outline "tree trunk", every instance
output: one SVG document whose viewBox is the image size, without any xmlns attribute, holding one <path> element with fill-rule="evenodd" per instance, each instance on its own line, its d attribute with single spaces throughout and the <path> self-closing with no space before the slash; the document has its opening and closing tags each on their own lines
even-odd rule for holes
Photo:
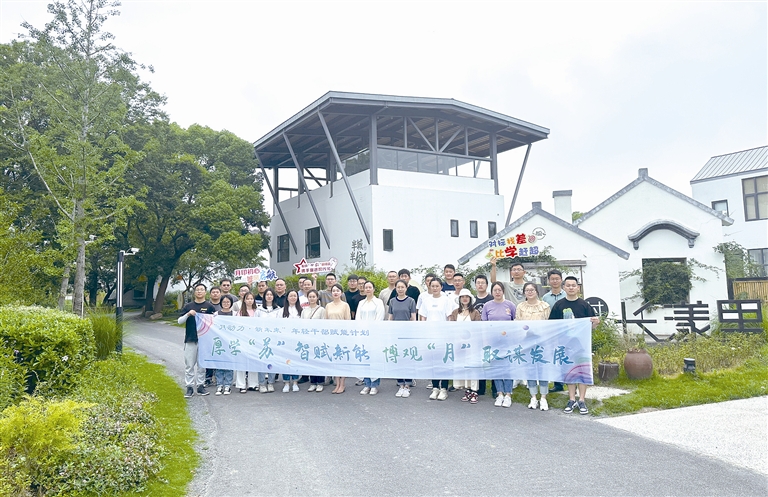
<svg viewBox="0 0 768 497">
<path fill-rule="evenodd" d="M 76 240 L 78 249 L 76 263 L 76 271 L 74 283 L 73 300 L 73 313 L 82 316 L 83 311 L 84 295 L 85 271 L 85 242 L 82 236 L 78 235 Z"/>
<path fill-rule="evenodd" d="M 154 302 L 154 307 L 153 309 L 154 313 L 161 313 L 163 309 L 164 303 L 165 295 L 170 278 L 170 274 L 162 276 L 159 286 L 157 296 Z M 152 291 L 149 288 L 148 291 Z M 154 289 L 154 284 L 152 286 Z"/>
<path fill-rule="evenodd" d="M 68 288 L 71 268 L 71 265 L 67 263 L 64 267 L 64 269 L 58 300 L 58 310 L 64 310 Z"/>
</svg>

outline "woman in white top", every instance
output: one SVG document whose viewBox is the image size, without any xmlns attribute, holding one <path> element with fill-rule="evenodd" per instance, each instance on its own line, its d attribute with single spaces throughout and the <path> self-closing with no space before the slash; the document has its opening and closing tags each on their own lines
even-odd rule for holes
<svg viewBox="0 0 768 497">
<path fill-rule="evenodd" d="M 454 302 L 452 298 L 445 295 L 442 291 L 442 282 L 440 278 L 436 277 L 431 280 L 429 287 L 430 295 L 423 297 L 421 306 L 418 311 L 420 321 L 447 321 L 454 308 Z M 440 380 L 432 379 L 432 392 L 429 399 L 443 401 L 447 399 L 448 393 L 448 387 L 449 379 Z"/>
<path fill-rule="evenodd" d="M 548 320 L 551 309 L 548 303 L 539 299 L 538 290 L 537 286 L 533 283 L 528 282 L 524 285 L 523 290 L 526 300 L 520 303 L 516 309 L 516 320 Z M 548 380 L 542 379 L 540 380 L 528 380 L 527 382 L 531 398 L 528 408 L 533 409 L 539 408 L 543 411 L 548 410 L 548 403 L 546 397 L 548 390 Z M 537 389 L 540 393 L 540 402 L 536 399 Z"/>
<path fill-rule="evenodd" d="M 276 306 L 274 302 L 275 293 L 271 288 L 267 288 L 264 293 L 261 306 L 258 307 L 257 317 L 260 319 L 276 319 L 281 317 L 283 312 L 282 308 Z M 265 393 L 274 392 L 274 385 L 276 377 L 276 373 L 268 373 L 258 372 L 259 393 Z"/>
<path fill-rule="evenodd" d="M 325 319 L 326 317 L 325 309 L 319 304 L 319 293 L 314 289 L 307 291 L 306 297 L 308 301 L 308 305 L 302 309 L 301 319 Z M 310 376 L 310 385 L 307 391 L 310 392 L 323 392 L 325 376 Z"/>
<path fill-rule="evenodd" d="M 248 371 L 246 384 L 246 371 L 235 371 L 235 387 L 243 394 L 247 393 L 247 389 L 258 389 L 257 372 L 253 371 Z M 244 317 L 255 317 L 257 313 L 257 309 L 255 305 L 255 298 L 253 294 L 247 291 L 239 302 L 241 305 L 237 315 Z"/>
<path fill-rule="evenodd" d="M 458 296 L 458 308 L 453 310 L 452 314 L 448 317 L 449 321 L 481 321 L 481 313 L 474 308 L 474 298 L 471 292 L 467 288 L 462 288 Z M 466 389 L 461 401 L 473 404 L 477 404 L 479 399 L 478 394 L 479 380 L 469 380 L 453 379 L 453 386 L 457 389 Z"/>
<path fill-rule="evenodd" d="M 367 281 L 363 287 L 363 293 L 366 297 L 358 303 L 358 307 L 355 316 L 355 320 L 360 321 L 383 321 L 385 317 L 385 308 L 382 300 L 375 296 L 375 286 L 372 281 Z M 369 378 L 367 377 L 363 379 L 364 383 L 364 387 L 360 392 L 361 395 L 377 395 L 380 382 L 380 378 Z"/>
<path fill-rule="evenodd" d="M 286 296 L 285 305 L 282 312 L 282 318 L 291 319 L 297 319 L 301 318 L 302 308 L 298 301 L 298 293 L 294 290 L 290 290 Z M 298 386 L 299 375 L 283 374 L 283 379 L 285 383 L 282 392 L 287 393 L 291 391 L 296 392 L 300 390 Z"/>
</svg>

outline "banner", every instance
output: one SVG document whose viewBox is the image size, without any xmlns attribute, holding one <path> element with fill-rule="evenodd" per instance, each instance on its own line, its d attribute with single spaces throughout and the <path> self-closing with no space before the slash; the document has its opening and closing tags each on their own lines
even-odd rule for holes
<svg viewBox="0 0 768 497">
<path fill-rule="evenodd" d="M 234 271 L 234 276 L 237 278 L 241 277 L 248 280 L 257 279 L 257 281 L 272 281 L 277 279 L 277 274 L 273 269 L 258 267 L 251 268 L 239 268 Z"/>
<path fill-rule="evenodd" d="M 487 260 L 493 257 L 498 259 L 507 258 L 537 256 L 540 252 L 537 242 L 546 237 L 546 231 L 542 228 L 534 228 L 530 234 L 520 233 L 506 237 L 495 237 L 488 240 L 489 251 L 486 255 Z"/>
<path fill-rule="evenodd" d="M 307 262 L 305 258 L 304 258 L 298 263 L 294 263 L 295 271 L 296 275 L 309 274 L 323 274 L 334 271 L 338 262 L 336 258 L 331 258 L 327 261 Z"/>
<path fill-rule="evenodd" d="M 591 323 L 589 318 L 563 320 L 491 322 L 420 322 L 309 320 L 218 316 L 197 314 L 199 364 L 206 368 L 323 376 L 420 379 L 514 379 L 559 381 L 569 383 L 593 384 L 591 354 Z"/>
</svg>

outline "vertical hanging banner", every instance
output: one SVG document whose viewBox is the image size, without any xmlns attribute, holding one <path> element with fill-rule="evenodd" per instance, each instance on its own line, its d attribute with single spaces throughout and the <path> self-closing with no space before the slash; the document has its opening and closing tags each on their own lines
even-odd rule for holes
<svg viewBox="0 0 768 497">
<path fill-rule="evenodd" d="M 250 317 L 197 315 L 199 363 L 206 368 L 307 375 L 429 379 L 521 379 L 593 384 L 591 350 L 591 323 L 589 318 L 562 320 L 494 322 L 412 322 L 262 319 Z"/>
</svg>

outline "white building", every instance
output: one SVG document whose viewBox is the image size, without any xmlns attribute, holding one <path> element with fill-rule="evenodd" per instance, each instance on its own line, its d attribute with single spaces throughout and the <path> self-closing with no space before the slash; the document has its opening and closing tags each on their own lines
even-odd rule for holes
<svg viewBox="0 0 768 497">
<path fill-rule="evenodd" d="M 693 198 L 725 214 L 734 220 L 732 225 L 724 227 L 724 242 L 733 241 L 746 248 L 754 261 L 762 267 L 762 276 L 768 276 L 768 145 L 758 148 L 712 157 L 695 176 L 691 181 L 692 193 Z"/>
<path fill-rule="evenodd" d="M 534 234 L 539 247 L 550 247 L 550 254 L 582 281 L 584 297 L 598 297 L 607 303 L 611 314 L 621 315 L 621 303 L 625 304 L 628 317 L 643 304 L 638 283 L 646 266 L 658 261 L 683 263 L 694 262 L 694 277 L 687 301 L 708 304 L 710 313 L 714 310 L 716 300 L 728 299 L 723 257 L 712 249 L 723 240 L 723 226 L 734 223 L 729 217 L 649 177 L 647 169 L 640 169 L 636 179 L 571 224 L 570 191 L 554 192 L 556 215 L 545 213 L 537 202 L 531 211 L 500 232 L 501 238 L 515 234 Z M 663 318 L 673 315 L 671 309 L 647 309 L 642 317 L 659 321 L 653 326 L 655 335 L 664 336 L 674 333 L 675 324 Z M 485 263 L 490 244 L 486 241 L 458 260 L 473 267 Z M 499 275 L 499 279 L 509 280 L 507 275 Z M 530 274 L 537 268 L 527 268 Z"/>
<path fill-rule="evenodd" d="M 340 266 L 355 266 L 356 261 L 383 269 L 413 268 L 450 260 L 474 247 L 478 241 L 494 235 L 505 223 L 503 197 L 499 195 L 497 154 L 548 138 L 549 129 L 451 99 L 421 98 L 330 92 L 255 142 L 254 149 L 276 206 L 270 228 L 272 240 L 270 266 L 280 274 L 290 274 L 301 259 L 320 262 L 336 257 Z"/>
</svg>

